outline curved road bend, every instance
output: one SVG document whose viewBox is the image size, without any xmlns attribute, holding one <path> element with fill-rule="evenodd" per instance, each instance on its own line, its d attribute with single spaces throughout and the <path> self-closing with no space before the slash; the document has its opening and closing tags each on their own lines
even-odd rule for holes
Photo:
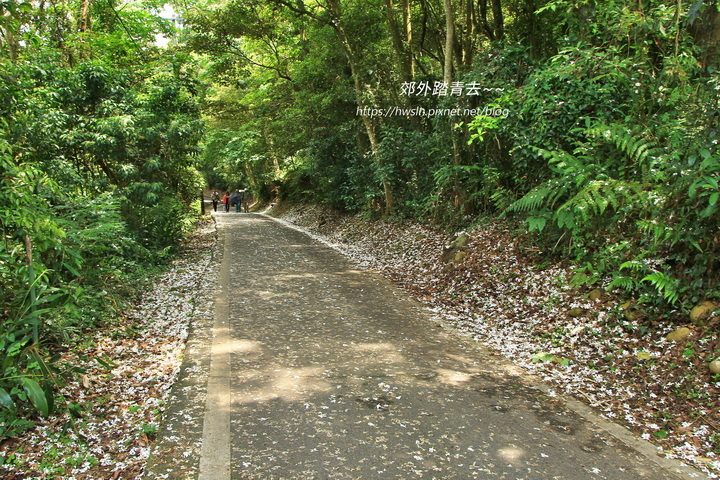
<svg viewBox="0 0 720 480">
<path fill-rule="evenodd" d="M 603 423 L 551 397 L 467 337 L 440 326 L 432 314 L 375 274 L 360 271 L 339 253 L 301 233 L 261 215 L 217 213 L 216 217 L 223 253 L 219 275 L 221 287 L 215 301 L 214 334 L 198 478 L 203 480 L 258 479 L 593 479 L 683 478 L 682 469 L 653 455 L 641 454 L 634 448 L 644 442 L 624 443 L 598 426 Z"/>
</svg>

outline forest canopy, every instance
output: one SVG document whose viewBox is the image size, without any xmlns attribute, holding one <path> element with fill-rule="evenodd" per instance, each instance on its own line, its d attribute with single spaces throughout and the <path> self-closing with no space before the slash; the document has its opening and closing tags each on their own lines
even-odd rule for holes
<svg viewBox="0 0 720 480">
<path fill-rule="evenodd" d="M 720 265 L 718 227 L 718 158 L 720 5 L 716 2 L 480 0 L 381 0 L 269 1 L 203 2 L 182 10 L 187 25 L 181 42 L 202 58 L 207 126 L 201 165 L 210 183 L 223 186 L 248 185 L 262 198 L 325 203 L 342 210 L 427 222 L 457 229 L 490 216 L 521 220 L 548 252 L 578 265 L 575 283 L 619 288 L 661 308 L 687 306 L 718 295 L 716 273 Z"/>
</svg>

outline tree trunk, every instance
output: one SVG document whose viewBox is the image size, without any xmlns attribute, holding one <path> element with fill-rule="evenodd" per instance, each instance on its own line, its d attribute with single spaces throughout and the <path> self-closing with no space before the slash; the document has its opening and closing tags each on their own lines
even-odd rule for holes
<svg viewBox="0 0 720 480">
<path fill-rule="evenodd" d="M 476 26 L 475 17 L 474 0 L 466 0 L 465 5 L 465 15 L 466 35 L 463 43 L 462 64 L 465 65 L 471 65 L 472 63 L 474 51 L 474 41 L 476 34 Z"/>
<path fill-rule="evenodd" d="M 379 150 L 379 143 L 376 135 L 375 126 L 370 116 L 366 113 L 369 108 L 364 101 L 363 94 L 364 90 L 356 55 L 341 19 L 341 14 L 339 0 L 328 0 L 328 4 L 333 18 L 332 24 L 339 38 L 350 67 L 355 89 L 357 106 L 360 111 L 360 116 L 367 133 L 373 157 L 379 165 L 380 161 Z M 383 189 L 385 200 L 384 210 L 385 215 L 391 214 L 395 207 L 394 194 L 390 185 L 387 180 L 383 180 Z"/>
<path fill-rule="evenodd" d="M 269 147 L 270 156 L 271 162 L 272 160 L 273 172 L 277 178 L 281 171 L 280 161 L 278 155 L 276 146 L 272 136 L 268 128 L 268 120 L 263 123 L 263 135 L 266 140 Z"/>
<path fill-rule="evenodd" d="M 32 241 L 29 235 L 25 233 L 24 238 L 24 243 L 26 259 L 26 264 L 28 269 L 27 278 L 29 285 L 29 296 L 30 304 L 28 312 L 32 314 L 36 311 L 37 292 L 35 283 L 36 279 L 36 275 L 33 264 Z M 37 344 L 39 341 L 39 327 L 36 322 L 32 327 L 33 343 Z"/>
<path fill-rule="evenodd" d="M 0 17 L 0 51 L 3 51 L 3 39 L 6 46 L 7 54 L 7 58 L 9 58 L 12 63 L 16 63 L 17 61 L 18 44 L 11 23 L 12 18 L 12 13 L 8 12 L 6 16 L 4 11 Z"/>
<path fill-rule="evenodd" d="M 408 63 L 410 67 L 410 74 L 411 78 L 415 78 L 415 57 L 413 51 L 413 39 L 412 16 L 411 4 L 409 0 L 401 0 L 402 4 L 404 26 L 405 28 L 406 53 L 408 57 Z"/>
<path fill-rule="evenodd" d="M 480 0 L 478 4 L 480 12 L 480 17 L 478 21 L 489 40 L 494 41 L 502 40 L 504 36 L 504 19 L 502 11 L 501 0 L 491 0 L 492 20 L 492 25 L 488 18 L 488 0 Z M 532 7 L 530 11 L 535 12 L 534 7 Z"/>
<path fill-rule="evenodd" d="M 502 40 L 504 37 L 504 20 L 502 11 L 501 0 L 492 0 L 493 21 L 494 25 L 494 32 L 496 40 Z"/>
<path fill-rule="evenodd" d="M 446 26 L 445 53 L 444 51 L 445 58 L 444 61 L 444 74 L 443 78 L 445 83 L 449 86 L 452 82 L 453 76 L 453 58 L 455 35 L 455 27 L 451 0 L 443 0 Z"/>
<path fill-rule="evenodd" d="M 395 9 L 392 0 L 385 0 L 385 10 L 390 34 L 394 51 L 396 55 L 400 72 L 403 82 L 411 82 L 413 77 L 412 72 L 412 57 L 408 55 L 406 49 L 394 11 Z"/>
<path fill-rule="evenodd" d="M 481 25 L 483 30 L 490 41 L 494 41 L 495 39 L 493 28 L 491 28 L 488 19 L 487 0 L 481 0 L 478 2 L 480 13 L 478 22 Z"/>
<path fill-rule="evenodd" d="M 88 31 L 90 26 L 90 0 L 83 0 L 80 9 L 80 13 L 78 19 L 78 23 L 77 28 L 78 32 L 83 33 Z"/>
<path fill-rule="evenodd" d="M 699 59 L 701 63 L 704 67 L 720 67 L 720 13 L 718 4 L 718 0 L 706 3 L 700 14 L 690 26 L 689 31 L 702 52 Z"/>
<path fill-rule="evenodd" d="M 85 35 L 84 34 L 90 30 L 90 22 L 91 24 L 90 14 L 91 0 L 82 0 L 77 20 L 77 32 L 80 33 L 79 40 L 76 47 L 76 52 L 78 59 L 84 60 L 92 56 L 91 47 L 87 44 Z"/>
<path fill-rule="evenodd" d="M 4 34 L 6 41 L 8 49 L 8 57 L 12 63 L 17 63 L 17 55 L 18 45 L 14 35 L 9 27 L 4 30 Z"/>
</svg>

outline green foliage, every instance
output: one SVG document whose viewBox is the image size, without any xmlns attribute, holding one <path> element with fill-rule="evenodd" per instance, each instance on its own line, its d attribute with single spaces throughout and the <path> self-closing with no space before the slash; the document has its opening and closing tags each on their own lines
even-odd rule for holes
<svg viewBox="0 0 720 480">
<path fill-rule="evenodd" d="M 53 391 L 77 370 L 53 354 L 61 344 L 72 343 L 121 305 L 134 279 L 166 258 L 166 253 L 180 242 L 188 222 L 191 201 L 196 199 L 203 185 L 195 166 L 202 129 L 197 88 L 189 58 L 159 50 L 153 43 L 155 33 L 170 30 L 145 7 L 160 7 L 159 2 L 134 3 L 119 9 L 115 2 L 89 2 L 91 8 L 85 13 L 75 2 L 60 0 L 50 10 L 31 3 L 0 2 L 0 49 L 5 54 L 0 62 L 0 203 L 0 388 L 0 437 L 13 435 L 33 425 L 23 418 L 52 415 L 59 408 Z"/>
<path fill-rule="evenodd" d="M 371 164 L 360 156 L 352 144 L 352 129 L 338 131 L 325 130 L 327 137 L 318 135 L 308 148 L 298 153 L 294 164 L 282 181 L 281 190 L 283 198 L 290 201 L 303 202 L 318 202 L 328 204 L 341 210 L 358 211 L 368 206 L 380 194 L 379 181 Z"/>
<path fill-rule="evenodd" d="M 135 195 L 130 195 L 124 201 L 122 210 L 128 226 L 142 245 L 152 250 L 160 252 L 170 247 L 177 246 L 185 234 L 185 225 L 182 221 L 188 214 L 187 208 L 176 197 L 159 195 L 155 201 L 142 201 L 134 202 Z M 155 198 L 154 194 L 148 194 Z"/>
<path fill-rule="evenodd" d="M 42 406 L 34 385 L 18 368 L 18 363 L 26 363 L 28 347 L 39 338 L 42 295 L 47 288 L 47 269 L 36 276 L 36 264 L 32 262 L 32 238 L 43 234 L 44 230 L 37 228 L 37 223 L 49 224 L 49 220 L 33 208 L 32 200 L 36 188 L 43 178 L 41 173 L 29 165 L 16 163 L 13 157 L 14 151 L 4 138 L 0 135 L 0 201 L 2 216 L 3 242 L 0 246 L 0 280 L 2 287 L 3 314 L 0 318 L 4 327 L 0 331 L 0 363 L 2 370 L 0 381 L 3 406 L 14 411 L 17 407 L 14 398 L 19 394 L 28 395 L 10 385 L 23 385 L 33 393 L 33 398 Z M 52 242 L 52 237 L 45 237 L 47 243 Z M 47 414 L 47 407 L 41 409 Z"/>
<path fill-rule="evenodd" d="M 394 189 L 399 206 L 398 215 L 416 218 L 432 214 L 437 197 L 441 195 L 453 181 L 464 181 L 471 177 L 464 168 L 470 169 L 474 166 L 460 167 L 454 170 L 449 166 L 444 166 L 442 151 L 434 137 L 427 138 L 420 130 L 387 127 L 383 133 L 383 137 L 378 150 L 379 166 L 375 168 L 376 194 L 377 199 L 381 195 L 383 181 Z"/>
<path fill-rule="evenodd" d="M 662 295 L 663 299 L 672 305 L 676 303 L 679 299 L 678 284 L 679 282 L 675 279 L 673 279 L 663 272 L 655 272 L 642 279 L 642 282 L 648 282 Z"/>
<path fill-rule="evenodd" d="M 162 49 L 153 42 L 157 33 L 171 34 L 173 28 L 150 11 L 163 5 L 159 0 L 126 3 L 90 1 L 86 10 L 76 0 L 56 0 L 49 9 L 42 3 L 0 1 L 0 227 L 0 366 L 0 437 L 30 427 L 20 416 L 32 411 L 46 416 L 54 410 L 52 390 L 72 368 L 58 363 L 48 353 L 103 318 L 100 310 L 116 303 L 112 296 L 135 273 L 165 259 L 179 243 L 192 216 L 191 207 L 205 183 L 217 188 L 250 187 L 256 198 L 268 201 L 277 193 L 289 201 L 324 202 L 338 208 L 426 220 L 442 226 L 462 226 L 489 215 L 503 215 L 521 220 L 545 250 L 579 265 L 573 283 L 588 286 L 601 282 L 625 291 L 644 304 L 666 309 L 688 308 L 700 299 L 720 297 L 717 279 L 720 257 L 717 229 L 720 189 L 719 116 L 720 104 L 717 48 L 701 27 L 713 5 L 656 2 L 580 1 L 502 2 L 504 18 L 484 16 L 477 2 L 454 3 L 455 49 L 446 49 L 445 19 L 433 2 L 385 2 L 374 0 L 311 3 L 280 0 L 203 1 L 181 12 L 189 27 L 182 33 L 183 47 Z M 438 94 L 435 90 L 447 77 L 480 87 L 476 95 Z M 484 109 L 507 110 L 508 115 L 424 115 L 432 108 Z M 427 84 L 433 93 L 408 94 L 410 85 Z M 538 354 L 536 361 L 563 361 Z"/>
<path fill-rule="evenodd" d="M 457 11 L 452 80 L 481 86 L 476 95 L 405 94 L 402 90 L 410 83 L 435 86 L 445 78 L 444 19 L 426 3 L 412 4 L 404 12 L 380 2 L 347 1 L 338 9 L 276 0 L 264 3 L 248 0 L 213 5 L 202 15 L 189 11 L 189 46 L 205 55 L 205 79 L 210 86 L 204 103 L 210 116 L 203 171 L 207 178 L 229 187 L 246 182 L 259 194 L 279 187 L 282 197 L 296 201 L 320 201 L 345 210 L 379 212 L 426 220 L 445 226 L 462 226 L 488 214 L 520 218 L 547 251 L 581 264 L 584 285 L 604 281 L 658 307 L 682 308 L 703 297 L 718 297 L 715 271 L 720 263 L 715 227 L 720 206 L 720 184 L 717 145 L 720 78 L 713 68 L 712 48 L 694 25 L 705 20 L 706 9 L 682 4 L 548 1 L 533 4 L 503 3 L 505 23 L 498 25 L 478 12 Z M 442 116 L 367 114 L 397 107 L 407 112 L 442 107 L 508 110 L 508 115 Z M 413 35 L 402 26 L 412 25 Z"/>
<path fill-rule="evenodd" d="M 688 122 L 683 114 L 672 120 L 666 111 L 678 98 L 672 94 L 652 100 L 657 103 L 652 108 L 647 101 L 636 114 L 654 113 L 645 117 L 646 128 L 629 127 L 633 115 L 609 125 L 586 118 L 584 127 L 571 130 L 573 138 L 567 147 L 553 151 L 533 147 L 547 163 L 549 178 L 537 184 L 509 206 L 507 213 L 525 213 L 530 230 L 540 232 L 556 248 L 564 245 L 564 253 L 595 265 L 594 277 L 609 275 L 612 279 L 610 286 L 637 293 L 658 306 L 663 302 L 670 305 L 686 302 L 690 304 L 703 296 L 715 294 L 711 272 L 717 259 L 716 246 L 708 247 L 706 240 L 711 230 L 704 220 L 715 216 L 717 199 L 715 160 L 710 148 L 703 145 L 703 136 L 687 130 Z M 673 85 L 673 79 L 665 78 L 668 84 Z M 673 87 L 665 87 L 660 91 L 670 91 Z M 662 269 L 652 266 L 665 263 Z M 636 83 L 638 90 L 648 91 Z"/>
<path fill-rule="evenodd" d="M 610 215 L 622 210 L 626 205 L 636 203 L 642 208 L 644 200 L 643 188 L 641 183 L 613 177 L 616 172 L 597 162 L 595 157 L 588 155 L 584 148 L 578 148 L 575 155 L 564 152 L 537 151 L 545 157 L 556 176 L 534 188 L 507 208 L 506 212 L 531 212 L 528 222 L 532 230 L 542 231 L 549 219 L 553 220 L 559 229 L 590 229 L 596 227 Z M 630 162 L 637 161 L 630 156 Z"/>
</svg>

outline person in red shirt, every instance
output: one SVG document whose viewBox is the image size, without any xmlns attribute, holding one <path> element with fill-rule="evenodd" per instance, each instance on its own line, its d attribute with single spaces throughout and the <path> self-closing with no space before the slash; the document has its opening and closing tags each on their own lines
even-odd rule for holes
<svg viewBox="0 0 720 480">
<path fill-rule="evenodd" d="M 225 212 L 229 212 L 230 208 L 230 197 L 228 192 L 226 192 L 222 199 L 223 202 L 225 207 Z"/>
</svg>

